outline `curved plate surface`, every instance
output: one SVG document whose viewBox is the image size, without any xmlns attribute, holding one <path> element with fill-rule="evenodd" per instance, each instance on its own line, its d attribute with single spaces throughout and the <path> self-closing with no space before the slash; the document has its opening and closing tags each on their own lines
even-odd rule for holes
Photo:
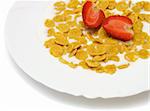
<svg viewBox="0 0 150 111">
<path fill-rule="evenodd" d="M 117 71 L 116 74 L 112 75 L 102 74 L 98 74 L 94 72 L 85 70 L 80 68 L 72 69 L 62 64 L 56 59 L 54 57 L 50 56 L 48 50 L 44 48 L 43 44 L 46 37 L 46 32 L 45 28 L 43 24 L 46 18 L 54 16 L 54 11 L 52 5 L 55 1 L 48 2 L 42 1 L 44 2 L 16 2 L 9 12 L 8 17 L 6 23 L 5 36 L 6 34 L 6 43 L 9 51 L 11 55 L 20 68 L 25 72 L 31 77 L 37 81 L 49 87 L 58 91 L 66 93 L 77 96 L 83 96 L 89 98 L 95 98 L 100 97 L 105 98 L 120 97 L 124 97 L 134 95 L 149 90 L 149 79 L 150 81 L 149 72 L 149 68 L 150 68 L 148 60 L 139 60 L 131 65 L 130 67 L 124 70 Z M 146 29 L 149 27 L 145 27 Z"/>
</svg>

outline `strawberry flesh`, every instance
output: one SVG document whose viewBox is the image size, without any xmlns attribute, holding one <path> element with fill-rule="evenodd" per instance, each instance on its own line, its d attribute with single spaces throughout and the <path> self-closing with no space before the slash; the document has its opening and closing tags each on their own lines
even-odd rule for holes
<svg viewBox="0 0 150 111">
<path fill-rule="evenodd" d="M 102 25 L 106 32 L 114 38 L 124 41 L 128 41 L 132 39 L 133 37 L 134 31 L 133 33 L 132 27 L 133 23 L 132 22 L 128 17 L 124 16 L 121 16 L 117 15 L 115 16 L 111 16 L 106 19 L 105 20 L 103 23 L 103 25 Z"/>
<path fill-rule="evenodd" d="M 102 23 L 105 18 L 104 12 L 101 10 L 96 8 L 95 4 L 93 2 L 89 1 L 87 1 L 84 5 L 83 7 L 82 14 L 83 21 L 85 25 L 89 28 L 98 28 Z"/>
</svg>

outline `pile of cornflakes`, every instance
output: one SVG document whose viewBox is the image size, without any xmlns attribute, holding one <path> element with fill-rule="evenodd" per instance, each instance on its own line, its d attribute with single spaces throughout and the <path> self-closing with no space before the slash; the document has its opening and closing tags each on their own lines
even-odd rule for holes
<svg viewBox="0 0 150 111">
<path fill-rule="evenodd" d="M 50 50 L 50 54 L 59 59 L 60 62 L 69 66 L 75 68 L 79 66 L 85 69 L 89 69 L 101 73 L 113 74 L 119 69 L 123 69 L 128 68 L 131 62 L 136 62 L 139 58 L 146 59 L 150 57 L 150 35 L 143 31 L 143 22 L 150 23 L 150 14 L 141 13 L 144 11 L 150 11 L 150 2 L 142 1 L 132 5 L 132 1 L 127 1 L 129 2 L 123 1 L 117 2 L 114 0 L 90 0 L 96 2 L 96 6 L 104 11 L 106 17 L 114 15 L 114 10 L 120 11 L 124 16 L 128 16 L 133 22 L 134 37 L 132 41 L 126 42 L 111 38 L 109 35 L 107 35 L 103 28 L 93 30 L 87 29 L 82 20 L 82 7 L 86 0 L 78 1 L 80 0 L 70 0 L 68 3 L 61 1 L 56 2 L 54 5 L 56 11 L 56 15 L 52 18 L 45 21 L 45 25 L 48 29 L 47 34 L 48 32 L 48 40 L 45 41 L 45 47 Z M 119 56 L 123 56 L 126 61 L 126 63 L 121 64 L 122 58 Z M 76 59 L 76 62 L 67 60 L 71 58 Z M 114 64 L 116 63 L 121 63 L 118 65 Z"/>
</svg>

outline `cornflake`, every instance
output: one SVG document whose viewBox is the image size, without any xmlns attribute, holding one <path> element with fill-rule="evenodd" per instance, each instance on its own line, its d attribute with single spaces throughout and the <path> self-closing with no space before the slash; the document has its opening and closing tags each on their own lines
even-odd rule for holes
<svg viewBox="0 0 150 111">
<path fill-rule="evenodd" d="M 58 45 L 56 45 L 56 44 L 52 46 L 50 50 L 50 53 L 55 57 L 61 57 L 62 56 L 64 51 L 62 46 Z"/>
<path fill-rule="evenodd" d="M 78 6 L 80 2 L 77 0 L 70 0 L 70 1 L 67 6 L 69 7 L 67 8 L 76 8 Z"/>
<path fill-rule="evenodd" d="M 122 2 L 118 2 L 116 6 L 116 9 L 120 11 L 126 11 L 124 10 L 128 9 L 129 5 L 124 1 L 120 1 Z"/>
<path fill-rule="evenodd" d="M 68 41 L 66 37 L 60 36 L 61 37 L 56 37 L 55 42 L 60 45 L 64 45 L 62 46 L 68 45 L 69 42 Z"/>
<path fill-rule="evenodd" d="M 109 5 L 109 1 L 107 0 L 99 0 L 97 4 L 97 7 L 103 10 L 107 10 L 106 9 Z"/>
<path fill-rule="evenodd" d="M 111 10 L 115 8 L 116 4 L 115 0 L 107 0 L 109 1 L 108 8 L 109 9 Z"/>
<path fill-rule="evenodd" d="M 138 56 L 143 59 L 147 59 L 149 56 L 149 52 L 145 49 L 140 49 L 142 50 L 138 51 Z"/>
<path fill-rule="evenodd" d="M 59 24 L 57 27 L 57 29 L 61 32 L 68 32 L 69 30 L 69 25 L 67 24 Z"/>
<path fill-rule="evenodd" d="M 55 46 L 55 39 L 51 38 L 53 39 L 50 39 L 46 41 L 45 40 L 44 46 L 47 48 L 51 48 L 54 44 Z"/>
<path fill-rule="evenodd" d="M 60 11 L 64 10 L 66 5 L 65 2 L 61 1 L 60 1 L 58 2 L 57 2 L 54 4 L 55 10 Z"/>
<path fill-rule="evenodd" d="M 109 74 L 114 74 L 116 71 L 116 67 L 113 63 L 112 65 L 108 65 L 104 67 L 104 72 L 108 73 Z"/>
<path fill-rule="evenodd" d="M 130 52 L 125 54 L 125 59 L 130 62 L 135 62 L 138 58 L 135 52 Z"/>
<path fill-rule="evenodd" d="M 75 55 L 77 59 L 82 60 L 86 60 L 88 57 L 88 53 L 86 51 L 82 50 L 78 50 L 76 53 L 76 55 Z"/>
<path fill-rule="evenodd" d="M 128 68 L 130 64 L 129 63 L 127 64 L 123 64 L 118 66 L 117 68 L 119 69 L 123 69 Z"/>
<path fill-rule="evenodd" d="M 77 39 L 77 38 L 81 37 L 82 32 L 81 31 L 81 30 L 77 28 L 74 28 L 68 32 L 68 34 L 69 38 L 73 39 Z"/>
<path fill-rule="evenodd" d="M 55 22 L 54 24 L 53 20 L 47 19 L 45 22 L 45 26 L 48 28 L 54 27 L 55 26 Z"/>
<path fill-rule="evenodd" d="M 90 67 L 95 68 L 93 67 L 97 67 L 101 64 L 98 62 L 96 62 L 92 60 L 86 60 L 87 65 Z"/>
<path fill-rule="evenodd" d="M 54 35 L 55 34 L 55 30 L 53 28 L 49 28 L 51 29 L 48 29 L 48 35 L 49 37 Z"/>
<path fill-rule="evenodd" d="M 142 31 L 143 27 L 143 23 L 139 20 L 137 21 L 133 24 L 133 29 L 135 33 L 143 32 Z"/>
<path fill-rule="evenodd" d="M 132 8 L 132 9 L 135 13 L 139 13 L 143 7 L 144 6 L 144 2 L 139 2 L 135 4 Z"/>
<path fill-rule="evenodd" d="M 145 2 L 144 5 L 144 10 L 146 11 L 150 11 L 150 2 Z"/>
<path fill-rule="evenodd" d="M 63 15 L 57 15 L 52 19 L 56 22 L 63 22 L 65 19 Z"/>
<path fill-rule="evenodd" d="M 79 64 L 79 66 L 80 66 L 85 69 L 89 69 L 89 67 L 85 61 L 81 61 Z"/>
<path fill-rule="evenodd" d="M 100 56 L 95 56 L 93 57 L 93 61 L 95 61 L 100 62 L 106 59 L 106 55 L 105 54 Z"/>
</svg>

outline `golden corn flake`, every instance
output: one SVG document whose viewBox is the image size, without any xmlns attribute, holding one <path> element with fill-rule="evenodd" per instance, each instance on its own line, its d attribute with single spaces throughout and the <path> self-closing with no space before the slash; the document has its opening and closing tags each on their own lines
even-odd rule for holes
<svg viewBox="0 0 150 111">
<path fill-rule="evenodd" d="M 55 42 L 60 45 L 68 45 L 69 42 L 68 41 L 66 37 L 60 36 L 61 37 L 56 37 Z"/>
<path fill-rule="evenodd" d="M 117 68 L 119 69 L 123 69 L 128 68 L 130 64 L 129 63 L 127 64 L 123 64 L 118 66 Z"/>
<path fill-rule="evenodd" d="M 63 58 L 61 57 L 60 56 L 59 61 L 64 64 L 68 64 L 69 62 Z"/>
<path fill-rule="evenodd" d="M 57 27 L 57 29 L 61 32 L 68 32 L 69 30 L 69 25 L 67 24 L 59 24 Z"/>
<path fill-rule="evenodd" d="M 53 39 L 50 39 L 46 41 L 45 40 L 44 46 L 47 48 L 49 48 L 53 46 L 54 44 L 55 46 L 55 39 L 51 38 Z"/>
<path fill-rule="evenodd" d="M 61 57 L 59 59 L 60 62 L 67 65 L 72 68 L 76 68 L 78 65 L 71 62 L 69 62 Z"/>
<path fill-rule="evenodd" d="M 82 7 L 79 7 L 73 10 L 75 11 L 72 11 L 76 14 L 78 14 L 82 12 Z"/>
<path fill-rule="evenodd" d="M 104 12 L 106 17 L 112 16 L 114 14 L 109 11 L 110 10 L 105 10 Z"/>
<path fill-rule="evenodd" d="M 118 62 L 120 61 L 120 58 L 116 55 L 112 55 L 114 56 L 109 57 L 109 61 L 110 60 Z"/>
<path fill-rule="evenodd" d="M 104 71 L 105 73 L 114 74 L 116 71 L 116 67 L 113 63 L 112 65 L 108 65 L 104 67 Z"/>
<path fill-rule="evenodd" d="M 81 45 L 79 42 L 73 42 L 69 44 L 67 50 L 67 52 L 71 52 L 75 49 L 79 48 Z"/>
<path fill-rule="evenodd" d="M 68 66 L 72 68 L 75 68 L 79 65 L 72 63 L 74 62 L 71 62 L 67 64 Z"/>
<path fill-rule="evenodd" d="M 150 49 L 150 43 L 146 43 L 142 45 L 143 49 Z"/>
<path fill-rule="evenodd" d="M 59 37 L 64 37 L 64 33 L 60 32 L 55 32 L 54 35 L 56 38 Z"/>
<path fill-rule="evenodd" d="M 68 8 L 77 8 L 77 6 L 78 6 L 80 2 L 77 0 L 70 0 L 70 2 L 68 4 Z"/>
<path fill-rule="evenodd" d="M 133 37 L 133 40 L 134 44 L 139 45 L 141 45 L 145 43 L 145 39 L 146 35 L 144 32 L 139 32 L 141 33 L 135 33 Z"/>
<path fill-rule="evenodd" d="M 72 10 L 64 10 L 64 13 L 63 14 L 67 16 L 70 15 L 71 15 L 75 12 Z"/>
<path fill-rule="evenodd" d="M 119 53 L 119 50 L 117 46 L 113 46 L 113 44 L 111 47 L 111 44 L 108 48 L 107 52 L 108 54 L 112 54 L 115 55 Z"/>
<path fill-rule="evenodd" d="M 149 52 L 145 49 L 140 49 L 142 50 L 138 51 L 138 56 L 143 59 L 147 59 L 149 56 Z"/>
<path fill-rule="evenodd" d="M 90 67 L 97 67 L 101 64 L 98 62 L 96 62 L 92 60 L 86 60 L 87 65 Z"/>
<path fill-rule="evenodd" d="M 49 28 L 51 29 L 48 29 L 48 36 L 53 36 L 55 34 L 55 30 L 53 28 Z"/>
<path fill-rule="evenodd" d="M 65 20 L 67 21 L 65 22 L 70 21 L 72 20 L 72 16 L 67 16 Z"/>
<path fill-rule="evenodd" d="M 105 10 L 109 5 L 109 1 L 107 0 L 99 0 L 98 2 L 100 3 L 97 3 L 97 7 L 100 9 Z"/>
<path fill-rule="evenodd" d="M 100 66 L 102 67 L 97 68 L 96 71 L 98 73 L 103 73 L 104 71 L 104 67 Z"/>
<path fill-rule="evenodd" d="M 100 36 L 101 38 L 104 37 L 108 37 L 107 33 L 106 32 L 102 26 L 98 31 L 99 38 Z"/>
<path fill-rule="evenodd" d="M 83 36 L 79 37 L 81 38 L 77 38 L 77 41 L 82 44 L 86 44 L 87 42 L 86 38 Z"/>
<path fill-rule="evenodd" d="M 72 57 L 76 55 L 77 51 L 77 49 L 75 49 L 71 51 L 69 55 L 69 57 Z"/>
<path fill-rule="evenodd" d="M 93 41 L 95 40 L 93 36 L 89 33 L 87 33 L 86 36 L 88 39 L 88 40 Z"/>
<path fill-rule="evenodd" d="M 137 51 L 137 49 L 136 45 L 132 44 L 134 45 L 127 46 L 127 51 L 125 52 L 130 52 Z"/>
<path fill-rule="evenodd" d="M 63 15 L 57 15 L 52 19 L 56 22 L 61 22 L 65 21 L 65 16 Z"/>
<path fill-rule="evenodd" d="M 100 62 L 106 59 L 106 55 L 105 54 L 100 56 L 95 56 L 93 57 L 93 61 L 95 61 Z"/>
<path fill-rule="evenodd" d="M 86 51 L 82 50 L 78 50 L 75 56 L 76 56 L 77 59 L 82 60 L 86 60 L 88 57 L 88 53 Z"/>
<path fill-rule="evenodd" d="M 144 21 L 145 19 L 145 14 L 139 14 L 139 16 L 138 16 L 141 21 Z"/>
<path fill-rule="evenodd" d="M 81 37 L 82 32 L 81 31 L 81 30 L 77 28 L 72 28 L 74 29 L 71 29 L 68 33 L 69 38 L 73 39 L 77 39 L 77 38 Z"/>
<path fill-rule="evenodd" d="M 85 69 L 88 69 L 89 67 L 85 61 L 81 61 L 79 64 L 79 66 L 80 66 Z"/>
<path fill-rule="evenodd" d="M 150 11 L 150 2 L 145 2 L 144 5 L 144 10 L 146 11 Z"/>
<path fill-rule="evenodd" d="M 116 4 L 117 3 L 113 0 L 107 0 L 109 1 L 108 8 L 109 9 L 111 10 L 115 8 Z"/>
<path fill-rule="evenodd" d="M 113 46 L 113 45 L 118 45 L 118 40 L 114 39 L 109 37 L 110 38 L 105 39 L 105 43 L 106 43 Z M 116 47 L 117 46 L 115 46 L 115 47 Z"/>
<path fill-rule="evenodd" d="M 45 26 L 48 28 L 54 27 L 55 25 L 54 21 L 49 19 L 48 18 L 45 22 Z"/>
<path fill-rule="evenodd" d="M 76 26 L 78 24 L 74 21 L 67 21 L 67 25 L 68 24 L 70 28 Z"/>
<path fill-rule="evenodd" d="M 139 14 L 139 19 L 143 21 L 145 21 L 149 23 L 150 23 L 150 14 Z"/>
<path fill-rule="evenodd" d="M 90 45 L 87 47 L 87 52 L 92 56 L 97 56 L 105 54 L 107 51 L 107 49 L 105 45 L 92 45 L 94 44 Z"/>
<path fill-rule="evenodd" d="M 53 4 L 55 5 L 53 6 L 58 7 L 65 6 L 66 5 L 65 2 L 61 1 L 59 1 Z"/>
<path fill-rule="evenodd" d="M 134 23 L 138 21 L 139 14 L 137 13 L 132 13 L 128 16 L 132 21 Z"/>
<path fill-rule="evenodd" d="M 137 21 L 133 24 L 133 31 L 136 33 L 141 32 L 143 28 L 143 23 L 139 20 Z"/>
<path fill-rule="evenodd" d="M 123 12 L 124 17 L 125 16 L 129 16 L 132 12 L 131 10 L 127 9 Z"/>
<path fill-rule="evenodd" d="M 62 46 L 58 45 L 54 44 L 56 45 L 53 45 L 50 49 L 50 54 L 54 56 L 55 57 L 61 57 L 63 54 L 64 50 Z"/>
<path fill-rule="evenodd" d="M 64 10 L 66 5 L 65 2 L 61 1 L 57 2 L 54 4 L 55 9 L 59 11 L 60 11 Z"/>
<path fill-rule="evenodd" d="M 141 2 L 137 2 L 136 5 L 141 6 L 139 7 L 143 8 L 145 3 L 147 2 L 143 1 L 139 1 Z"/>
<path fill-rule="evenodd" d="M 93 42 L 101 43 L 101 44 L 105 43 L 105 39 L 100 37 L 98 38 L 94 38 L 94 41 Z"/>
<path fill-rule="evenodd" d="M 91 70 L 98 72 L 98 70 L 101 71 L 99 70 L 103 71 L 102 67 L 103 69 L 103 66 L 101 64 L 97 67 L 90 67 Z"/>
<path fill-rule="evenodd" d="M 150 14 L 145 14 L 144 16 L 144 20 L 149 23 L 150 23 Z"/>
<path fill-rule="evenodd" d="M 135 62 L 138 58 L 135 52 L 130 52 L 125 54 L 125 59 L 130 62 Z"/>
<path fill-rule="evenodd" d="M 118 49 L 120 54 L 123 54 L 126 50 L 127 52 L 127 47 L 124 45 L 118 45 Z"/>
<path fill-rule="evenodd" d="M 129 5 L 124 1 L 120 1 L 122 2 L 118 2 L 116 5 L 116 9 L 120 11 L 126 11 L 124 10 L 128 9 Z"/>
<path fill-rule="evenodd" d="M 135 4 L 132 8 L 133 11 L 137 13 L 139 13 L 142 9 L 144 5 L 144 3 L 143 2 L 139 2 Z"/>
</svg>

